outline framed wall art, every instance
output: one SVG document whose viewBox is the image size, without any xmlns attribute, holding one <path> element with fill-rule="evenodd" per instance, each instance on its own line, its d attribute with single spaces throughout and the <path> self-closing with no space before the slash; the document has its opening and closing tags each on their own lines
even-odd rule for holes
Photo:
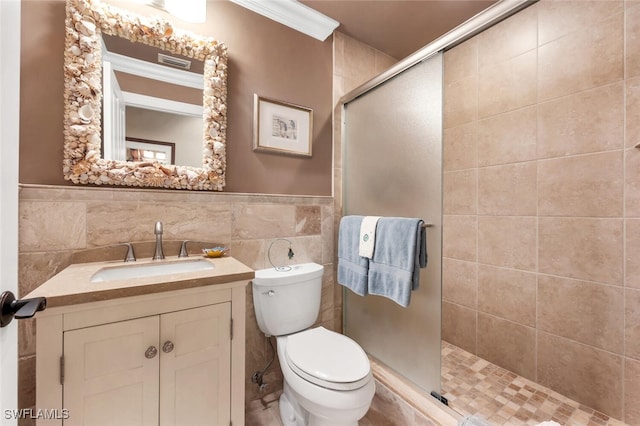
<svg viewBox="0 0 640 426">
<path fill-rule="evenodd" d="M 308 157 L 312 156 L 313 113 L 312 109 L 276 100 L 263 97 L 254 94 L 254 152 L 266 152 Z"/>
</svg>

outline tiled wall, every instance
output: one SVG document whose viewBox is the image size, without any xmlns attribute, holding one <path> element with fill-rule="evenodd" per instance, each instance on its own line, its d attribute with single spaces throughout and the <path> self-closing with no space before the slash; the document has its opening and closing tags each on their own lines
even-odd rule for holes
<svg viewBox="0 0 640 426">
<path fill-rule="evenodd" d="M 587 405 L 631 424 L 640 424 L 640 151 L 633 146 L 640 142 L 640 1 L 549 1 L 543 0 L 445 53 L 443 335 L 447 341 Z"/>
<path fill-rule="evenodd" d="M 307 197 L 229 194 L 198 192 L 69 187 L 21 186 L 20 191 L 19 246 L 19 294 L 24 295 L 44 282 L 69 264 L 72 254 L 84 250 L 125 241 L 137 242 L 154 240 L 153 229 L 155 221 L 160 220 L 164 226 L 165 256 L 176 256 L 178 252 L 176 244 L 172 253 L 169 248 L 170 240 L 191 240 L 223 243 L 230 247 L 230 254 L 253 269 L 270 268 L 267 258 L 268 247 L 277 237 L 290 239 L 295 253 L 293 263 L 316 262 L 325 265 L 321 311 L 318 323 L 335 330 L 333 304 L 335 286 L 333 278 L 334 234 L 333 201 L 331 197 Z M 252 373 L 265 367 L 271 356 L 270 350 L 256 323 L 250 285 L 247 289 L 246 362 L 246 401 L 260 397 L 256 387 L 249 379 Z M 19 406 L 27 409 L 35 405 L 35 329 L 33 320 L 20 321 L 19 354 Z M 282 375 L 276 361 L 264 377 L 268 384 L 267 393 L 282 388 Z M 286 256 L 288 244 L 280 242 L 273 245 L 272 258 L 278 265 L 289 261 Z M 96 250 L 96 260 L 100 260 L 100 250 Z"/>
</svg>

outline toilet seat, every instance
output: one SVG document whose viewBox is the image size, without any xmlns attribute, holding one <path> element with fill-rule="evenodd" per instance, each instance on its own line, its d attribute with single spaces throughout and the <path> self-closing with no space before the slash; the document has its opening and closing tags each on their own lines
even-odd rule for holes
<svg viewBox="0 0 640 426">
<path fill-rule="evenodd" d="M 365 385 L 370 379 L 370 365 L 367 355 L 359 345 L 348 337 L 328 330 L 323 327 L 318 327 L 287 336 L 286 351 L 286 360 L 288 365 L 297 375 L 310 382 L 322 387 L 335 390 L 350 390 L 357 389 Z"/>
</svg>

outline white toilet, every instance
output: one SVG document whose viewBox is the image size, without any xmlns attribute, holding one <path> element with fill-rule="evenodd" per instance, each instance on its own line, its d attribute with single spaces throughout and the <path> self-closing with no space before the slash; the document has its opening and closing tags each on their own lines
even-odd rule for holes
<svg viewBox="0 0 640 426">
<path fill-rule="evenodd" d="M 289 270 L 265 269 L 256 271 L 252 286 L 255 311 L 259 327 L 268 336 L 277 336 L 277 351 L 284 378 L 284 390 L 279 403 L 282 422 L 286 426 L 355 426 L 368 410 L 375 392 L 375 386 L 368 359 L 362 348 L 348 337 L 328 330 L 322 327 L 308 328 L 315 323 L 319 312 L 322 284 L 323 266 L 313 263 L 292 265 Z"/>
</svg>

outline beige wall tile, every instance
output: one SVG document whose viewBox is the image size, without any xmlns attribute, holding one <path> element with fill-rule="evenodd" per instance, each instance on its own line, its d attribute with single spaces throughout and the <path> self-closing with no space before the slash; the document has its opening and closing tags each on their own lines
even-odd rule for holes
<svg viewBox="0 0 640 426">
<path fill-rule="evenodd" d="M 624 406 L 625 412 L 624 420 L 628 425 L 640 424 L 640 404 L 637 403 L 640 401 L 640 362 L 627 358 L 625 359 L 624 386 Z"/>
<path fill-rule="evenodd" d="M 470 261 L 476 261 L 477 257 L 477 218 L 474 216 L 463 216 L 445 215 L 443 218 L 443 256 L 454 259 Z"/>
<path fill-rule="evenodd" d="M 526 9 L 508 18 L 500 23 L 484 31 L 477 36 L 479 65 L 480 69 L 514 58 L 537 47 L 537 7 L 533 6 Z"/>
<path fill-rule="evenodd" d="M 625 145 L 628 149 L 640 143 L 640 120 L 633 118 L 636 117 L 640 117 L 640 77 L 626 79 L 625 85 L 626 91 L 626 118 L 627 116 L 625 131 L 626 129 L 625 138 L 626 138 Z M 640 12 L 640 8 L 636 9 Z M 640 52 L 640 46 L 638 48 Z"/>
<path fill-rule="evenodd" d="M 478 213 L 485 215 L 526 215 L 531 216 L 536 215 L 537 210 L 536 187 L 536 179 L 537 169 L 536 162 L 528 162 L 480 168 L 478 172 Z"/>
<path fill-rule="evenodd" d="M 539 331 L 537 348 L 538 358 L 538 382 L 574 400 L 618 419 L 622 417 L 622 368 L 622 357 L 566 339 Z"/>
<path fill-rule="evenodd" d="M 164 203 L 131 201 L 133 202 L 89 202 L 87 208 L 87 247 L 96 247 L 120 242 L 141 241 L 150 241 L 155 239 L 154 230 L 155 221 L 163 222 L 163 240 L 174 240 L 218 241 L 226 244 L 231 238 L 231 224 L 230 205 L 226 203 L 211 203 L 204 206 L 198 203 L 190 203 L 170 202 Z"/>
<path fill-rule="evenodd" d="M 626 32 L 625 36 L 626 44 L 625 48 L 626 56 L 626 76 L 627 78 L 640 75 L 640 8 L 636 3 L 635 7 L 629 7 L 626 11 Z"/>
<path fill-rule="evenodd" d="M 625 149 L 625 197 L 624 201 L 625 205 L 625 215 L 628 217 L 640 217 L 640 149 L 634 148 Z"/>
<path fill-rule="evenodd" d="M 624 326 L 624 288 L 616 287 L 548 276 L 540 275 L 538 279 L 538 328 L 544 331 L 616 353 L 622 353 L 624 342 L 623 330 Z"/>
<path fill-rule="evenodd" d="M 477 309 L 477 271 L 478 265 L 474 262 L 468 262 L 445 258 L 444 257 L 442 267 L 442 296 L 444 300 L 468 307 L 473 309 Z"/>
<path fill-rule="evenodd" d="M 477 315 L 475 310 L 470 309 L 448 302 L 442 302 L 442 339 L 471 353 L 476 354 L 476 337 Z"/>
<path fill-rule="evenodd" d="M 321 229 L 321 234 L 323 246 L 322 247 L 322 263 L 325 264 L 337 262 L 337 250 L 335 242 L 337 232 L 334 223 L 334 206 L 333 204 L 329 206 L 322 206 L 321 214 L 322 218 Z"/>
<path fill-rule="evenodd" d="M 321 233 L 321 206 L 314 205 L 310 206 L 296 206 L 295 210 L 296 230 L 296 235 L 316 235 Z"/>
<path fill-rule="evenodd" d="M 462 215 L 475 214 L 477 211 L 477 188 L 478 178 L 476 169 L 447 172 L 443 173 L 443 185 L 444 189 L 443 196 L 443 210 L 444 214 L 458 214 Z"/>
<path fill-rule="evenodd" d="M 322 240 L 320 236 L 305 236 L 288 238 L 286 239 L 291 242 L 291 246 L 294 256 L 291 260 L 288 256 L 289 242 L 278 239 L 270 239 L 265 242 L 266 249 L 263 254 L 264 262 L 266 268 L 272 267 L 271 262 L 276 266 L 280 266 L 289 265 L 312 262 L 322 264 Z M 269 247 L 270 253 L 271 263 L 269 260 Z"/>
<path fill-rule="evenodd" d="M 15 408 L 30 408 L 35 407 L 36 401 L 35 385 L 36 379 L 36 358 L 34 355 L 18 359 L 18 407 Z"/>
<path fill-rule="evenodd" d="M 602 153 L 576 156 L 540 161 L 538 165 L 538 214 L 545 216 L 580 216 L 603 217 L 618 217 L 622 215 L 623 209 L 623 150 Z"/>
<path fill-rule="evenodd" d="M 536 274 L 484 265 L 478 265 L 478 309 L 483 312 L 530 327 L 536 327 Z"/>
<path fill-rule="evenodd" d="M 529 271 L 536 271 L 536 217 L 504 217 L 482 216 L 478 218 L 478 262 L 486 264 Z"/>
<path fill-rule="evenodd" d="M 475 122 L 456 127 L 445 129 L 443 133 L 443 171 L 450 171 L 473 168 L 477 167 L 476 143 L 477 137 L 477 126 Z"/>
<path fill-rule="evenodd" d="M 625 224 L 625 286 L 637 289 L 640 289 L 640 219 L 626 219 Z"/>
<path fill-rule="evenodd" d="M 254 270 L 263 269 L 269 267 L 265 262 L 264 255 L 266 251 L 267 247 L 265 240 L 233 240 L 229 245 L 230 251 L 230 255 Z"/>
<path fill-rule="evenodd" d="M 566 1 L 543 1 L 539 3 L 538 14 L 539 40 L 540 46 L 574 31 L 579 31 L 597 24 L 611 15 L 621 13 L 623 9 L 623 1 L 619 0 L 597 1 L 576 0 L 572 1 Z"/>
<path fill-rule="evenodd" d="M 19 248 L 21 252 L 34 251 L 47 251 L 85 248 L 87 244 L 86 224 L 87 218 L 86 204 L 79 202 L 33 201 L 20 202 L 19 211 Z"/>
<path fill-rule="evenodd" d="M 618 14 L 590 26 L 588 31 L 577 31 L 539 47 L 538 52 L 538 67 L 540 71 L 538 77 L 538 100 L 542 101 L 559 97 L 621 80 L 623 76 L 623 14 Z"/>
<path fill-rule="evenodd" d="M 509 370 L 530 380 L 535 380 L 535 329 L 501 319 L 482 313 L 478 313 L 478 356 L 486 360 L 500 365 Z"/>
<path fill-rule="evenodd" d="M 380 51 L 376 50 L 375 53 L 375 75 L 379 74 L 385 71 L 399 61 L 395 58 Z"/>
<path fill-rule="evenodd" d="M 445 85 L 451 83 L 473 76 L 477 74 L 477 38 L 472 38 L 446 52 L 444 56 L 444 81 Z"/>
<path fill-rule="evenodd" d="M 575 154 L 595 152 L 622 148 L 624 141 L 624 96 L 622 83 L 616 83 L 539 104 L 538 109 L 538 158 L 547 158 Z"/>
<path fill-rule="evenodd" d="M 622 219 L 561 218 L 541 218 L 539 220 L 539 243 L 538 255 L 540 272 L 548 274 L 617 285 L 622 285 L 622 271 L 623 249 L 622 234 Z"/>
<path fill-rule="evenodd" d="M 503 62 L 489 65 L 479 70 L 478 91 L 478 118 L 484 118 L 535 104 L 536 98 L 537 64 L 536 51 L 533 50 Z"/>
<path fill-rule="evenodd" d="M 640 290 L 632 289 L 626 289 L 625 296 L 625 349 L 624 354 L 637 360 L 640 361 Z"/>
<path fill-rule="evenodd" d="M 477 160 L 479 166 L 486 166 L 533 160 L 537 158 L 536 144 L 537 126 L 536 106 L 531 106 L 502 114 L 479 121 L 477 125 Z"/>
<path fill-rule="evenodd" d="M 234 204 L 232 210 L 232 238 L 238 239 L 272 238 L 290 236 L 295 235 L 295 206 L 287 205 L 259 204 Z"/>
<path fill-rule="evenodd" d="M 348 36 L 344 38 L 344 54 L 342 58 L 343 62 L 343 76 L 347 76 L 360 84 L 370 79 L 376 74 L 375 69 L 375 49 L 372 47 Z M 346 90 L 351 90 L 356 87 L 351 87 Z"/>
<path fill-rule="evenodd" d="M 473 121 L 477 119 L 478 110 L 477 106 L 478 86 L 478 79 L 476 75 L 472 75 L 463 79 L 445 84 L 444 90 L 447 94 L 444 99 L 443 118 L 444 129 L 459 126 Z"/>
</svg>

